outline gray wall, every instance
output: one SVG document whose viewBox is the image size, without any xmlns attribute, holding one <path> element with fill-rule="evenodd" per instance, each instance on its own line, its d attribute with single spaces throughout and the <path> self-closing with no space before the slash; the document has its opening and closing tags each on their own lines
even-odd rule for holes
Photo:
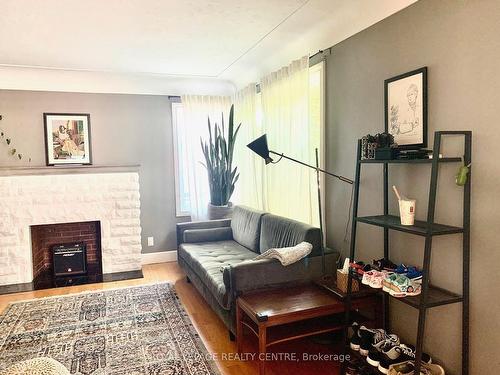
<svg viewBox="0 0 500 375">
<path fill-rule="evenodd" d="M 90 113 L 93 165 L 140 164 L 141 208 L 142 240 L 143 252 L 153 252 L 176 249 L 175 224 L 180 220 L 175 217 L 174 171 L 171 108 L 170 102 L 166 96 L 66 93 L 54 92 L 19 91 L 0 90 L 0 112 L 4 117 L 0 125 L 6 130 L 23 153 L 30 154 L 33 159 L 31 165 L 37 166 L 45 164 L 44 153 L 43 112 L 74 113 Z M 0 166 L 24 165 L 24 163 L 9 156 L 5 145 L 0 145 Z M 147 247 L 147 236 L 154 236 L 155 243 L 153 247 Z"/>
<path fill-rule="evenodd" d="M 471 309 L 471 374 L 498 373 L 500 366 L 497 350 L 500 340 L 498 287 L 500 283 L 498 242 L 500 219 L 500 197 L 498 193 L 500 152 L 499 109 L 500 75 L 497 70 L 500 59 L 500 0 L 421 0 L 413 5 L 333 47 L 327 62 L 327 168 L 347 176 L 354 176 L 356 140 L 365 134 L 382 132 L 384 128 L 384 79 L 424 66 L 428 66 L 429 120 L 429 141 L 432 148 L 434 130 L 471 129 L 473 134 Z M 425 349 L 445 365 L 448 374 L 460 374 L 460 329 L 461 313 L 460 304 L 431 309 L 428 315 Z M 457 292 L 461 292 L 461 235 L 438 237 L 434 242 L 431 275 L 431 282 Z M 329 179 L 327 189 L 327 223 L 329 244 L 347 253 L 348 245 L 343 241 L 348 208 L 349 188 Z M 397 184 L 402 192 L 417 199 L 417 217 L 425 220 L 430 167 L 422 166 L 391 166 L 391 182 Z M 461 189 L 453 184 L 456 166 L 445 166 L 441 171 L 436 221 L 461 224 Z M 365 166 L 361 181 L 360 215 L 382 213 L 382 170 L 380 166 Z M 395 262 L 421 264 L 423 255 L 423 239 L 391 232 L 391 251 Z M 416 310 L 393 300 L 391 306 L 393 331 L 414 344 L 417 317 Z M 383 255 L 383 234 L 381 229 L 360 224 L 357 249 L 365 262 Z M 457 139 L 446 142 L 445 155 L 461 154 Z M 396 200 L 391 198 L 391 211 L 396 212 Z"/>
</svg>

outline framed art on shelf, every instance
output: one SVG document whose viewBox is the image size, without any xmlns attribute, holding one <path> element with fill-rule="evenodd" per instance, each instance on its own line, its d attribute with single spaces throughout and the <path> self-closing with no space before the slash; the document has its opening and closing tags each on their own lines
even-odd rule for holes
<svg viewBox="0 0 500 375">
<path fill-rule="evenodd" d="M 419 69 L 393 77 L 384 81 L 385 111 L 385 132 L 392 134 L 399 148 L 410 149 L 424 148 L 427 147 L 427 66 Z"/>
<path fill-rule="evenodd" d="M 91 152 L 90 119 L 90 114 L 74 114 L 44 113 L 45 150 L 46 154 L 46 164 L 49 166 L 68 164 L 73 164 L 88 165 L 92 164 Z"/>
</svg>

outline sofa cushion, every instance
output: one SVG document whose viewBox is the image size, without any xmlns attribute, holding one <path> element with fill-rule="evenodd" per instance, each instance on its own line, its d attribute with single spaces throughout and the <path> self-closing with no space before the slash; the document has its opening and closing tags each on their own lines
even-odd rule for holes
<svg viewBox="0 0 500 375">
<path fill-rule="evenodd" d="M 309 256 L 316 256 L 321 254 L 321 243 L 320 241 L 321 237 L 319 228 L 313 227 L 307 224 L 272 214 L 267 214 L 262 217 L 261 224 L 260 247 L 260 252 L 263 253 L 271 248 L 280 248 L 294 246 L 304 241 L 313 244 L 313 249 Z"/>
<path fill-rule="evenodd" d="M 222 307 L 226 309 L 230 308 L 229 290 L 226 290 L 221 269 L 226 266 L 232 266 L 254 258 L 256 254 L 234 241 L 213 241 L 215 242 L 195 243 L 185 243 L 180 245 L 178 251 L 178 256 L 190 266 L 217 300 Z"/>
<path fill-rule="evenodd" d="M 242 245 L 254 252 L 259 253 L 259 240 L 260 236 L 261 220 L 264 213 L 244 206 L 236 206 L 233 212 L 231 222 L 231 226 L 233 233 L 233 239 Z"/>
<path fill-rule="evenodd" d="M 222 227 L 218 228 L 198 229 L 188 229 L 183 232 L 183 242 L 200 242 L 217 241 L 232 240 L 232 231 L 230 227 Z"/>
</svg>

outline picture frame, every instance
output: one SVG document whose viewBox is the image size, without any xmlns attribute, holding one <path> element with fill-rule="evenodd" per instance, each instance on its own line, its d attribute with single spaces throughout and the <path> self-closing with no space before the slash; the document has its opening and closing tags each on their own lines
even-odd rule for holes
<svg viewBox="0 0 500 375">
<path fill-rule="evenodd" d="M 69 165 L 92 165 L 90 114 L 66 113 L 43 113 L 44 123 L 46 166 Z"/>
<path fill-rule="evenodd" d="M 427 104 L 427 67 L 423 67 L 388 79 L 384 80 L 385 116 L 385 132 L 392 134 L 399 148 L 404 149 L 411 149 L 426 148 L 428 143 Z"/>
</svg>

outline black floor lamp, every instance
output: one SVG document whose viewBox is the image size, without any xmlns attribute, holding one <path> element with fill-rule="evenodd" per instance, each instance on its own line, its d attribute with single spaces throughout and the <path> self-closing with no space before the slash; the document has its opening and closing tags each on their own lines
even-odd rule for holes
<svg viewBox="0 0 500 375">
<path fill-rule="evenodd" d="M 248 149 L 249 148 L 264 159 L 266 164 L 272 163 L 274 164 L 279 162 L 283 158 L 287 159 L 302 165 L 316 170 L 317 178 L 318 203 L 319 211 L 320 232 L 321 236 L 320 242 L 322 258 L 322 271 L 325 275 L 325 254 L 323 240 L 323 220 L 322 215 L 321 192 L 319 173 L 323 173 L 330 176 L 335 177 L 342 181 L 352 185 L 354 181 L 345 177 L 332 173 L 323 169 L 319 168 L 319 162 L 318 149 L 316 149 L 316 166 L 311 165 L 277 152 L 269 150 L 266 133 L 247 145 Z M 270 157 L 270 153 L 279 156 L 279 160 L 275 161 Z"/>
</svg>

